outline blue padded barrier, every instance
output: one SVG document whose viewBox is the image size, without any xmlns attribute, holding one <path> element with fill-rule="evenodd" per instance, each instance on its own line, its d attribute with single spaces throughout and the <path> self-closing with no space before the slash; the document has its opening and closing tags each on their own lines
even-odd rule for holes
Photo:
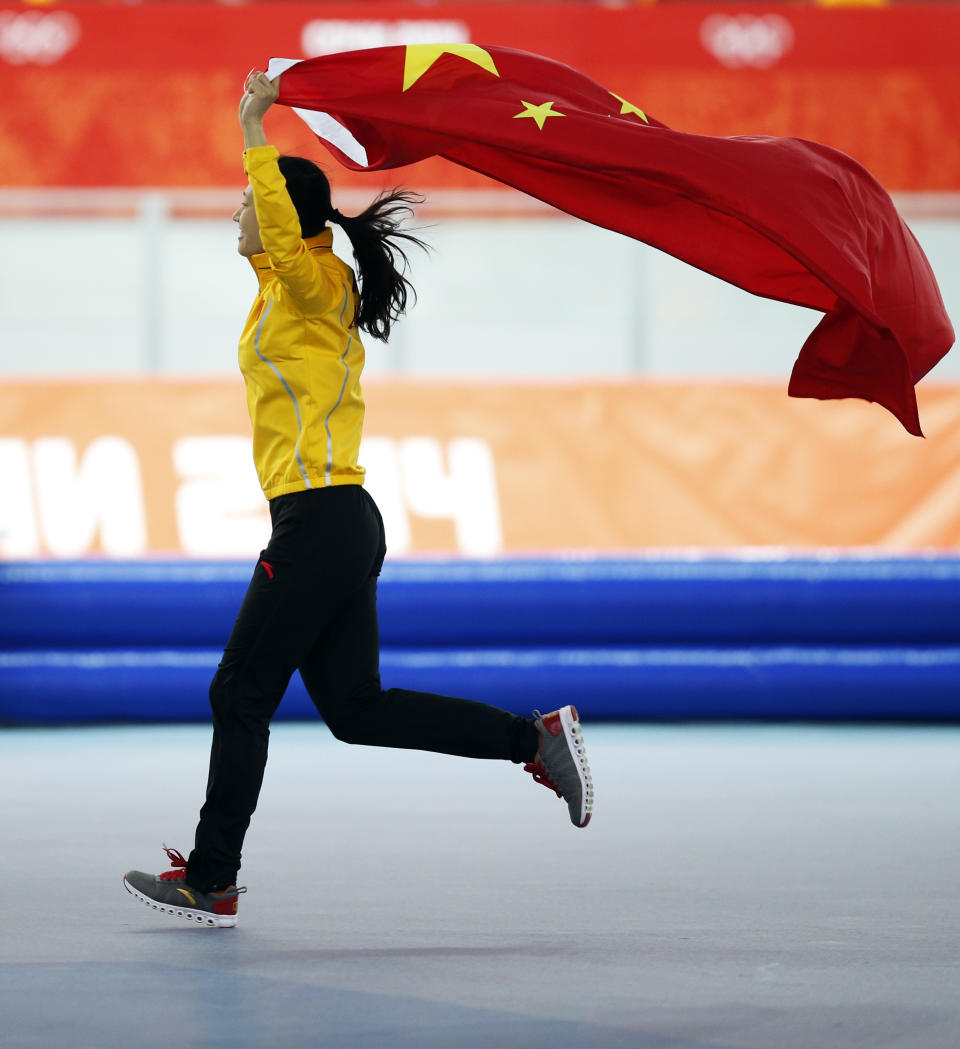
<svg viewBox="0 0 960 1049">
<path fill-rule="evenodd" d="M 385 686 L 461 695 L 528 715 L 533 708 L 548 709 L 574 702 L 584 717 L 595 719 L 681 719 L 954 720 L 959 716 L 960 648 L 861 648 L 757 647 L 751 648 L 673 649 L 383 650 L 380 666 Z M 187 721 L 208 719 L 207 688 L 221 653 L 212 650 L 176 651 L 32 652 L 0 653 L 0 720 L 13 724 L 120 721 Z M 296 674 L 276 716 L 282 720 L 317 716 Z"/>
<path fill-rule="evenodd" d="M 396 647 L 664 644 L 849 643 L 960 644 L 960 558 L 918 558 L 829 557 L 780 559 L 712 558 L 704 559 L 538 560 L 395 562 L 385 565 L 379 596 L 382 644 Z M 251 575 L 250 563 L 152 562 L 52 562 L 0 564 L 0 647 L 53 648 L 223 646 Z"/>
<path fill-rule="evenodd" d="M 957 719 L 960 711 L 960 558 L 888 558 L 851 557 L 731 558 L 670 558 L 393 562 L 384 571 L 380 592 L 383 684 L 477 698 L 521 712 L 572 701 L 594 718 L 816 718 Z M 0 720 L 9 723 L 207 719 L 207 687 L 250 576 L 249 563 L 150 562 L 53 562 L 0 564 Z M 316 716 L 297 678 L 278 713 L 282 717 Z"/>
</svg>

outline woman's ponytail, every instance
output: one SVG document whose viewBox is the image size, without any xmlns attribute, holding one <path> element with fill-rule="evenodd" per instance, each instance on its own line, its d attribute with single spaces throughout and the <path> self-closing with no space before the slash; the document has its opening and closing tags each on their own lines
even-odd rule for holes
<svg viewBox="0 0 960 1049">
<path fill-rule="evenodd" d="M 356 320 L 357 327 L 378 339 L 387 340 L 392 324 L 404 313 L 411 295 L 415 301 L 415 290 L 405 274 L 409 261 L 403 245 L 414 245 L 427 251 L 427 245 L 417 237 L 401 229 L 403 221 L 424 198 L 403 189 L 381 194 L 367 209 L 357 216 L 345 216 L 332 206 L 329 182 L 321 168 L 305 157 L 280 156 L 279 166 L 299 218 L 303 237 L 316 236 L 330 220 L 342 228 L 350 240 L 357 265 L 359 288 L 359 302 Z"/>
<path fill-rule="evenodd" d="M 350 240 L 357 266 L 360 294 L 356 323 L 359 328 L 378 339 L 387 340 L 393 323 L 406 311 L 409 296 L 416 297 L 415 290 L 405 274 L 410 262 L 403 243 L 427 250 L 425 242 L 401 228 L 404 219 L 412 213 L 413 206 L 422 202 L 423 198 L 411 192 L 398 189 L 381 195 L 362 213 L 353 217 L 345 216 L 331 208 L 331 220 L 339 224 Z"/>
</svg>

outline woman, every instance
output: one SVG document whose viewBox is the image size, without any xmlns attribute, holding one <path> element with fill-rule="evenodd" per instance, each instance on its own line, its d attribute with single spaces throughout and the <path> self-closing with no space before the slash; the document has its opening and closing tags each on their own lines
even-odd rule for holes
<svg viewBox="0 0 960 1049">
<path fill-rule="evenodd" d="M 263 117 L 278 95 L 278 83 L 257 72 L 249 76 L 238 112 L 245 142 L 244 163 L 249 182 L 234 218 L 239 227 L 238 252 L 252 262 L 260 289 L 241 336 L 239 354 L 254 435 L 254 459 L 271 514 L 272 534 L 258 564 L 209 691 L 214 727 L 207 792 L 189 859 L 167 848 L 173 869 L 157 876 L 131 870 L 123 879 L 129 892 L 155 909 L 217 927 L 236 925 L 242 842 L 257 801 L 266 762 L 269 724 L 294 670 L 299 669 L 309 694 L 334 736 L 346 742 L 514 761 L 566 799 L 573 824 L 584 827 L 591 817 L 593 788 L 574 707 L 529 719 L 477 702 L 380 686 L 376 587 L 386 549 L 381 514 L 362 484 L 364 473 L 357 461 L 365 408 L 358 380 L 365 360 L 360 330 L 382 340 L 405 309 L 411 286 L 397 267 L 405 268 L 404 243 L 421 244 L 399 226 L 414 197 L 401 191 L 380 198 L 358 217 L 346 217 L 331 206 L 329 183 L 318 167 L 303 158 L 280 157 L 263 132 Z M 332 221 L 350 237 L 359 272 L 359 289 L 352 270 L 332 253 Z"/>
</svg>

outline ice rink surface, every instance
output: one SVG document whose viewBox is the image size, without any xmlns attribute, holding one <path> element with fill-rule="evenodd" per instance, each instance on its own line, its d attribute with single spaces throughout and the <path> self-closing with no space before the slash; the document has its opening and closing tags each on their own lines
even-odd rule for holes
<svg viewBox="0 0 960 1049">
<path fill-rule="evenodd" d="M 582 832 L 569 825 L 564 804 L 511 765 L 345 746 L 318 724 L 280 724 L 274 729 L 264 791 L 246 845 L 239 925 L 233 930 L 206 929 L 150 910 L 123 891 L 125 869 L 166 870 L 162 841 L 187 853 L 204 784 L 209 730 L 199 726 L 0 731 L 4 889 L 0 906 L 0 1044 L 5 1049 L 474 1049 L 893 1049 L 955 1049 L 960 1042 L 960 728 L 589 725 L 584 733 L 598 792 L 594 821 Z"/>
</svg>

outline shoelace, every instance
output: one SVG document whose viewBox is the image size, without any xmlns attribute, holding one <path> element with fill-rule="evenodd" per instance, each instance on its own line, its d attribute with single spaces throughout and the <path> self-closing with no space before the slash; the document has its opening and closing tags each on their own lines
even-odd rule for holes
<svg viewBox="0 0 960 1049">
<path fill-rule="evenodd" d="M 548 774 L 542 762 L 537 761 L 532 763 L 528 763 L 524 765 L 524 771 L 530 773 L 535 781 L 554 791 L 559 798 L 563 798 L 563 794 L 557 787 Z"/>
<path fill-rule="evenodd" d="M 585 795 L 588 801 L 588 806 L 592 808 L 594 793 L 592 778 L 587 760 L 580 726 L 578 721 L 573 730 L 573 750 L 575 758 L 583 774 Z M 541 761 L 524 765 L 524 770 L 532 775 L 535 781 L 553 790 L 559 798 L 565 797 L 550 777 Z M 534 710 L 534 716 L 538 719 L 543 719 L 540 710 Z"/>
<path fill-rule="evenodd" d="M 173 869 L 159 875 L 160 880 L 175 881 L 184 881 L 187 861 L 184 857 L 178 850 L 169 848 L 163 844 L 164 850 L 167 854 Z"/>
<path fill-rule="evenodd" d="M 163 847 L 172 865 L 172 869 L 163 873 L 158 876 L 160 880 L 173 881 L 184 881 L 186 872 L 187 860 L 178 850 L 169 848 L 164 843 Z M 218 895 L 222 892 L 232 892 L 238 895 L 247 891 L 246 887 L 229 886 L 227 890 L 219 890 L 213 895 Z"/>
<path fill-rule="evenodd" d="M 538 760 L 524 765 L 524 771 L 529 773 L 533 776 L 534 781 L 554 791 L 557 796 L 562 799 L 563 795 L 552 780 L 547 772 L 545 767 L 541 761 Z M 542 719 L 542 713 L 538 710 L 534 710 L 533 713 L 536 719 Z"/>
</svg>

